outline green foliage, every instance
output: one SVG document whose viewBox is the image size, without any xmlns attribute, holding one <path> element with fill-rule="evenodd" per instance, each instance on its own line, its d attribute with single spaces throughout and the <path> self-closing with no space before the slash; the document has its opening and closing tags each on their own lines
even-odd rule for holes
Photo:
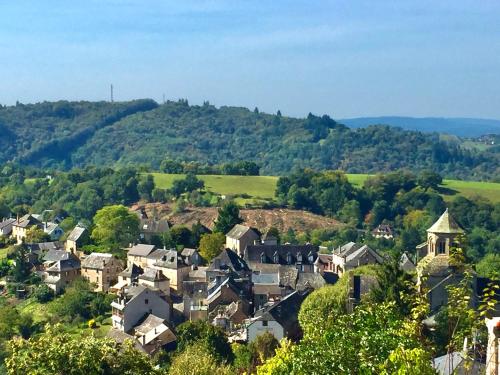
<svg viewBox="0 0 500 375">
<path fill-rule="evenodd" d="M 363 266 L 347 272 L 340 279 L 335 285 L 328 285 L 314 291 L 305 299 L 301 306 L 299 314 L 299 322 L 301 327 L 305 334 L 311 334 L 318 330 L 322 331 L 334 323 L 338 316 L 344 315 L 347 311 L 348 284 L 351 275 L 366 275 L 377 276 L 377 266 Z"/>
<path fill-rule="evenodd" d="M 436 190 L 442 182 L 442 176 L 434 171 L 425 170 L 423 171 L 422 171 L 417 181 L 418 185 L 425 189 L 426 191 L 431 188 Z"/>
<path fill-rule="evenodd" d="M 188 347 L 194 344 L 200 345 L 219 363 L 226 361 L 230 364 L 232 362 L 234 357 L 231 347 L 228 343 L 225 334 L 220 328 L 213 326 L 207 322 L 203 321 L 192 321 L 183 323 L 177 327 L 177 337 L 178 351 L 183 352 Z"/>
<path fill-rule="evenodd" d="M 206 234 L 202 235 L 200 240 L 199 247 L 200 254 L 208 263 L 214 258 L 220 254 L 222 250 L 225 243 L 225 235 L 219 232 L 214 232 L 216 233 Z"/>
<path fill-rule="evenodd" d="M 13 277 L 16 282 L 25 282 L 29 275 L 29 266 L 27 258 L 27 250 L 26 245 L 22 244 L 14 247 L 14 266 L 11 268 L 10 273 Z"/>
<path fill-rule="evenodd" d="M 168 372 L 169 375 L 228 375 L 233 374 L 229 365 L 221 364 L 208 348 L 203 344 L 197 343 L 199 344 L 192 344 L 186 347 L 182 352 L 175 356 Z"/>
<path fill-rule="evenodd" d="M 85 279 L 79 278 L 67 287 L 65 293 L 56 299 L 50 306 L 50 308 L 53 314 L 68 322 L 70 322 L 77 318 L 85 320 L 96 317 L 110 311 L 110 304 L 113 296 L 100 293 L 94 293 L 90 284 Z"/>
<path fill-rule="evenodd" d="M 46 242 L 50 241 L 50 236 L 46 233 L 40 228 L 36 226 L 33 226 L 27 230 L 25 239 L 26 243 L 39 243 Z"/>
<path fill-rule="evenodd" d="M 139 220 L 136 214 L 130 212 L 127 208 L 121 205 L 115 205 L 113 206 L 107 206 L 99 210 L 94 217 L 94 228 L 91 235 L 92 239 L 101 245 L 111 250 L 117 250 L 122 247 L 124 247 L 133 242 L 139 237 Z"/>
<path fill-rule="evenodd" d="M 477 263 L 476 270 L 479 275 L 485 277 L 492 279 L 500 279 L 500 254 L 487 254 L 482 260 Z"/>
<path fill-rule="evenodd" d="M 36 300 L 41 303 L 46 303 L 50 301 L 54 298 L 54 294 L 53 290 L 49 288 L 46 284 L 42 284 L 35 288 L 35 289 L 32 294 L 32 297 Z"/>
<path fill-rule="evenodd" d="M 121 345 L 116 344 L 113 340 L 97 338 L 93 336 L 76 337 L 63 332 L 60 325 L 52 326 L 46 326 L 44 333 L 28 340 L 14 339 L 9 342 L 9 355 L 5 362 L 8 375 L 23 374 L 46 375 L 58 374 L 79 375 L 119 374 L 130 375 L 140 374 L 149 375 L 159 374 L 148 357 L 133 348 L 133 343 L 129 341 Z"/>
<path fill-rule="evenodd" d="M 225 234 L 229 232 L 236 224 L 240 224 L 243 220 L 239 217 L 239 209 L 237 205 L 234 201 L 225 201 L 218 211 L 218 216 L 216 220 L 214 228 L 214 232 L 219 232 Z"/>
<path fill-rule="evenodd" d="M 396 373 L 409 374 L 416 374 L 416 372 L 397 372 L 405 369 L 404 363 L 408 361 L 414 366 L 425 370 L 424 374 L 431 374 L 429 356 L 415 335 L 404 329 L 405 321 L 391 302 L 382 304 L 367 304 L 357 307 L 352 314 L 344 315 L 330 316 L 331 321 L 325 326 L 317 327 L 316 331 L 307 331 L 302 341 L 295 345 L 285 342 L 277 351 L 276 356 L 269 359 L 263 366 L 258 369 L 258 374 L 275 374 L 308 373 L 313 367 L 315 374 L 358 373 L 366 374 L 389 373 L 395 369 Z"/>
</svg>

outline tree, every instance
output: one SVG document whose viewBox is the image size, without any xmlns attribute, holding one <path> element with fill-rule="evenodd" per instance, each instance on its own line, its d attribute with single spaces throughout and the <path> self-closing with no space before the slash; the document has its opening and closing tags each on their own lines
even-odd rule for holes
<svg viewBox="0 0 500 375">
<path fill-rule="evenodd" d="M 437 189 L 442 182 L 442 176 L 434 171 L 427 170 L 422 172 L 419 176 L 417 180 L 418 185 L 422 187 L 426 192 L 429 188 L 436 189 Z"/>
<path fill-rule="evenodd" d="M 191 246 L 192 234 L 190 230 L 187 227 L 179 225 L 171 228 L 170 232 L 173 242 L 177 245 L 181 245 L 185 247 Z"/>
<path fill-rule="evenodd" d="M 178 351 L 182 352 L 191 345 L 196 344 L 200 345 L 206 349 L 215 359 L 219 364 L 225 361 L 231 363 L 234 357 L 232 350 L 223 331 L 218 327 L 216 327 L 205 321 L 189 321 L 178 326 L 177 331 L 177 337 Z"/>
<path fill-rule="evenodd" d="M 76 336 L 64 332 L 61 325 L 50 326 L 46 325 L 44 333 L 28 340 L 14 338 L 8 343 L 10 354 L 5 361 L 8 375 L 23 374 L 32 374 L 47 375 L 56 374 L 93 375 L 104 374 L 117 375 L 121 374 L 128 375 L 140 374 L 149 375 L 160 375 L 148 357 L 134 349 L 132 340 L 127 341 L 121 345 L 110 339 L 98 338 L 91 336 Z"/>
<path fill-rule="evenodd" d="M 54 298 L 54 294 L 53 290 L 49 288 L 46 284 L 42 284 L 37 287 L 34 291 L 32 295 L 37 301 L 41 303 L 45 303 L 50 301 Z"/>
<path fill-rule="evenodd" d="M 174 358 L 169 370 L 169 375 L 228 375 L 233 374 L 229 365 L 221 364 L 205 345 L 201 344 L 192 344 L 186 348 L 176 356 Z"/>
<path fill-rule="evenodd" d="M 208 263 L 214 258 L 220 254 L 225 243 L 225 235 L 219 232 L 213 232 L 215 233 L 201 235 L 201 237 L 199 246 L 200 254 Z"/>
<path fill-rule="evenodd" d="M 139 182 L 137 186 L 137 189 L 141 199 L 148 201 L 151 201 L 152 197 L 152 192 L 155 187 L 154 179 L 152 175 L 148 174 L 147 174 L 145 178 L 142 178 Z"/>
<path fill-rule="evenodd" d="M 479 261 L 476 266 L 476 270 L 479 275 L 485 277 L 492 279 L 500 279 L 500 254 L 489 253 Z"/>
<path fill-rule="evenodd" d="M 24 282 L 29 275 L 30 274 L 28 261 L 27 258 L 27 250 L 26 245 L 22 244 L 15 247 L 14 254 L 14 265 L 10 271 L 13 277 L 16 282 Z"/>
<path fill-rule="evenodd" d="M 46 233 L 40 228 L 36 226 L 33 226 L 27 230 L 26 235 L 26 240 L 25 238 L 26 243 L 39 243 L 46 242 L 50 241 L 50 236 Z"/>
<path fill-rule="evenodd" d="M 218 216 L 216 220 L 214 228 L 214 232 L 219 232 L 225 234 L 229 232 L 235 225 L 243 222 L 239 215 L 239 209 L 237 204 L 233 201 L 225 201 L 218 211 Z"/>
<path fill-rule="evenodd" d="M 125 206 L 119 205 L 115 205 L 113 206 L 107 206 L 98 211 L 94 217 L 94 223 L 95 227 L 92 232 L 91 236 L 94 241 L 110 250 L 117 250 L 122 247 L 124 247 L 133 242 L 139 237 L 139 218 L 135 214 L 130 212 Z"/>
</svg>

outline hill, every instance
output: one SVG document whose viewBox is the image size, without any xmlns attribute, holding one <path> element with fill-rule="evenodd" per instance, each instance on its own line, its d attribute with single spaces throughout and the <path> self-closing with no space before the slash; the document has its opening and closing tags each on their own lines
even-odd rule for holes
<svg viewBox="0 0 500 375">
<path fill-rule="evenodd" d="M 192 161 L 203 164 L 220 164 L 242 160 L 255 161 L 261 166 L 261 174 L 285 174 L 297 167 L 310 167 L 316 169 L 341 169 L 351 173 L 373 173 L 404 169 L 416 171 L 433 168 L 449 178 L 488 180 L 500 175 L 500 154 L 495 147 L 485 150 L 463 147 L 453 139 L 444 140 L 437 134 L 428 134 L 384 126 L 374 126 L 358 129 L 350 129 L 325 115 L 320 117 L 312 115 L 302 119 L 261 113 L 238 107 L 215 107 L 207 103 L 201 106 L 191 106 L 184 100 L 162 104 L 147 99 L 121 103 L 61 102 L 11 106 L 0 108 L 0 162 L 15 161 L 25 165 L 59 168 L 84 167 L 90 165 L 105 166 L 146 165 L 157 170 L 165 158 Z"/>
<path fill-rule="evenodd" d="M 352 128 L 360 128 L 380 124 L 400 127 L 407 130 L 412 130 L 426 132 L 435 132 L 437 131 L 462 137 L 477 137 L 487 134 L 500 134 L 500 120 L 469 118 L 437 118 L 433 117 L 421 118 L 408 117 L 386 116 L 381 117 L 367 117 L 344 119 L 338 120 L 342 123 Z"/>
<path fill-rule="evenodd" d="M 274 194 L 278 177 L 270 176 L 234 176 L 212 175 L 202 175 L 197 176 L 204 181 L 207 190 L 221 195 L 234 196 L 239 204 L 270 201 L 274 198 Z M 450 200 L 457 196 L 471 197 L 476 195 L 481 196 L 495 202 L 500 202 L 500 183 L 470 181 L 450 180 L 444 180 L 440 188 L 440 192 L 443 196 L 445 200 Z M 183 178 L 183 175 L 157 173 L 153 173 L 156 185 L 161 188 L 170 188 L 174 180 Z M 365 174 L 347 174 L 349 182 L 355 186 L 361 187 L 365 180 L 371 175 Z"/>
<path fill-rule="evenodd" d="M 302 231 L 340 227 L 344 224 L 332 218 L 318 215 L 305 211 L 282 208 L 274 209 L 244 209 L 240 210 L 240 214 L 245 224 L 265 232 L 271 227 L 277 228 L 280 232 L 284 233 L 290 228 Z M 183 213 L 173 213 L 172 204 L 149 203 L 141 206 L 137 205 L 133 206 L 132 209 L 143 207 L 148 214 L 152 215 L 153 209 L 157 217 L 167 218 L 172 225 L 185 225 L 190 227 L 199 220 L 202 224 L 212 229 L 214 222 L 218 215 L 216 207 L 199 207 L 189 206 Z"/>
</svg>

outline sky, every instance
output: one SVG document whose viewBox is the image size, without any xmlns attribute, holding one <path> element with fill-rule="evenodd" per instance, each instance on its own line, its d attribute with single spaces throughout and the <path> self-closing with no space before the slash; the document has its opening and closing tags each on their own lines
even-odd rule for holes
<svg viewBox="0 0 500 375">
<path fill-rule="evenodd" d="M 208 1 L 126 0 L 44 1 L 0 0 L 0 104 L 8 104 L 58 100 L 109 100 L 111 83 L 116 101 L 150 97 L 161 103 L 163 94 L 168 99 L 186 98 L 190 103 L 199 104 L 206 100 L 215 105 L 243 106 L 271 113 L 280 110 L 284 115 L 304 117 L 310 112 L 338 118 L 385 115 L 500 118 L 500 1 L 354 0 L 337 1 L 319 0 Z"/>
</svg>

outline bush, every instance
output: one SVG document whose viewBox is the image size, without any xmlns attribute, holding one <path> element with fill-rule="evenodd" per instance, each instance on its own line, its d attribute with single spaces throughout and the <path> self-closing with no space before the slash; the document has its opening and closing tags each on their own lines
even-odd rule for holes
<svg viewBox="0 0 500 375">
<path fill-rule="evenodd" d="M 38 302 L 43 303 L 41 304 L 46 303 L 50 301 L 54 298 L 54 293 L 52 289 L 50 289 L 47 285 L 43 284 L 42 284 L 35 289 L 32 295 Z"/>
</svg>

